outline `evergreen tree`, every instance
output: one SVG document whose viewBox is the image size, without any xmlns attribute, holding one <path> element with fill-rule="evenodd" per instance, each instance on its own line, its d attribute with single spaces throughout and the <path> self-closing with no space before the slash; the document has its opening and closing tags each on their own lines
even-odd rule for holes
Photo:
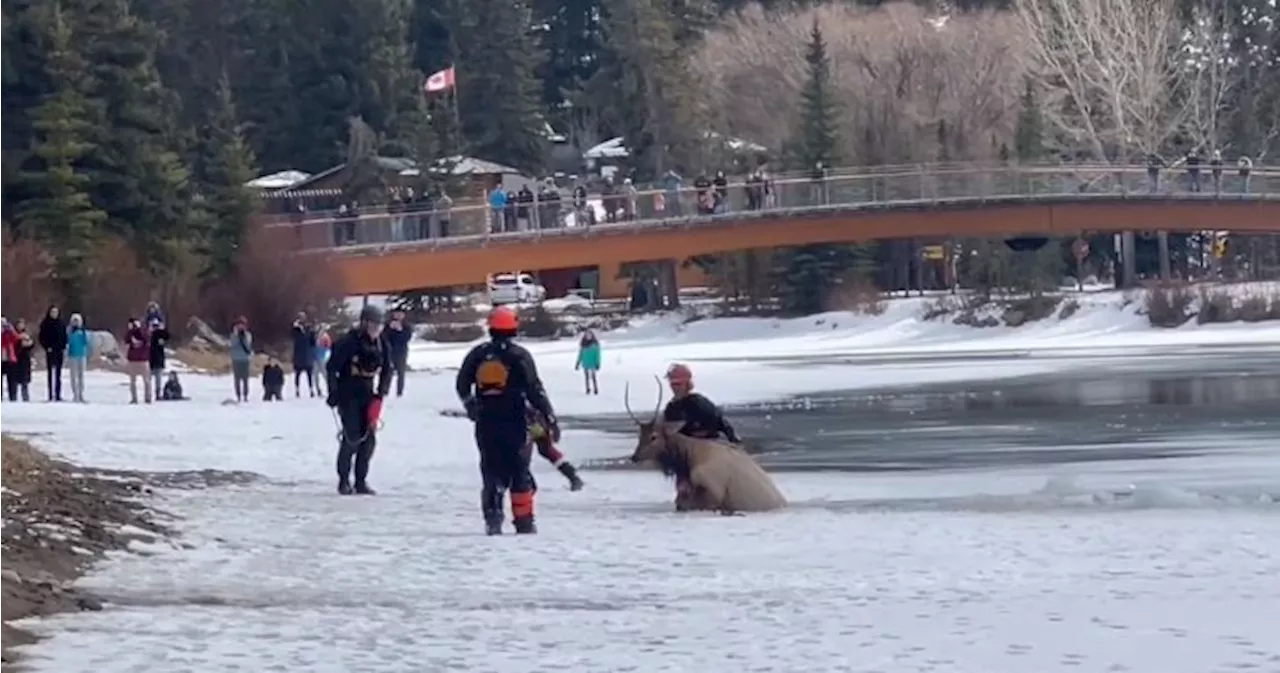
<svg viewBox="0 0 1280 673">
<path fill-rule="evenodd" d="M 848 279 L 858 282 L 869 282 L 875 271 L 876 248 L 871 243 L 857 246 L 823 244 L 807 245 L 780 251 L 775 257 L 775 272 L 783 309 L 793 313 L 810 313 L 822 311 L 828 292 L 837 282 Z M 808 77 L 801 94 L 798 125 L 789 144 L 790 155 L 797 169 L 811 171 L 819 164 L 830 168 L 838 163 L 840 142 L 837 128 L 838 120 L 829 59 L 824 37 L 815 18 L 805 59 L 808 67 Z"/>
<path fill-rule="evenodd" d="M 458 49 L 457 92 L 463 134 L 470 152 L 481 158 L 511 165 L 529 172 L 538 172 L 545 164 L 549 147 L 544 132 L 545 119 L 542 113 L 542 88 L 535 75 L 545 58 L 531 31 L 531 15 L 528 6 L 521 0 L 468 0 L 460 9 L 452 34 Z"/>
<path fill-rule="evenodd" d="M 622 136 L 630 153 L 629 162 L 641 178 L 655 178 L 675 166 L 693 167 L 700 164 L 704 126 L 697 114 L 694 89 L 686 60 L 687 54 L 678 41 L 671 17 L 666 11 L 662 0 L 608 0 L 605 4 L 604 31 L 610 49 L 591 87 L 593 101 L 607 127 L 614 133 Z"/>
<path fill-rule="evenodd" d="M 823 34 L 815 17 L 805 59 L 808 66 L 808 77 L 801 94 L 799 126 L 794 134 L 792 145 L 801 170 L 809 170 L 819 163 L 828 167 L 837 165 L 839 161 L 838 109 L 831 78 L 831 67 Z"/>
<path fill-rule="evenodd" d="M 205 273 L 208 278 L 224 277 L 232 272 L 257 204 L 254 191 L 245 184 L 255 177 L 254 156 L 244 136 L 237 112 L 229 79 L 225 74 L 219 80 L 214 106 L 203 129 L 200 157 L 196 173 L 205 205 L 206 217 L 202 252 L 205 258 Z"/>
<path fill-rule="evenodd" d="M 1043 157 L 1043 119 L 1032 81 L 1028 78 L 1025 83 L 1025 88 L 1021 100 L 1021 105 L 1015 130 L 1015 155 L 1021 161 L 1032 161 Z"/>
<path fill-rule="evenodd" d="M 174 93 L 162 84 L 154 59 L 160 35 L 155 26 L 132 13 L 127 0 L 84 0 L 78 29 L 95 38 L 85 40 L 85 59 L 92 97 L 100 102 L 101 118 L 95 126 L 94 150 L 85 160 L 93 178 L 91 191 L 95 204 L 108 213 L 108 227 L 125 237 L 152 271 L 169 267 L 174 259 L 174 245 L 188 234 L 195 215 L 187 168 L 178 152 L 177 103 Z"/>
<path fill-rule="evenodd" d="M 67 301 L 76 304 L 84 289 L 85 261 L 90 255 L 100 225 L 107 215 L 94 206 L 87 190 L 91 180 L 80 167 L 91 147 L 86 138 L 91 126 L 90 105 L 82 90 L 83 62 L 73 49 L 73 34 L 60 5 L 54 4 L 49 20 L 48 49 L 45 71 L 54 90 L 30 114 L 30 127 L 36 136 L 28 169 L 22 176 L 28 196 L 18 208 L 18 231 L 41 240 L 54 259 L 54 271 Z"/>
</svg>

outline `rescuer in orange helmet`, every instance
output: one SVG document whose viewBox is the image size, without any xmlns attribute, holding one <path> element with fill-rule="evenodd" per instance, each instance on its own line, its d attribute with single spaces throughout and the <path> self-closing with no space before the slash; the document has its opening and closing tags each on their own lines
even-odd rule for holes
<svg viewBox="0 0 1280 673">
<path fill-rule="evenodd" d="M 516 534 L 535 534 L 534 505 L 536 483 L 530 470 L 531 448 L 526 443 L 528 430 L 526 404 L 543 416 L 546 431 L 553 443 L 561 437 L 558 422 L 538 374 L 531 353 L 513 341 L 518 331 L 518 316 L 512 308 L 501 306 L 492 310 L 488 318 L 489 341 L 476 346 L 468 353 L 459 370 L 456 381 L 456 391 L 475 427 L 482 479 L 482 510 L 488 535 L 501 535 L 503 520 L 503 491 L 509 491 L 513 523 Z"/>
<path fill-rule="evenodd" d="M 666 375 L 673 397 L 664 408 L 663 421 L 670 423 L 683 423 L 679 433 L 695 437 L 714 439 L 722 436 L 730 442 L 739 443 L 740 441 L 734 429 L 724 417 L 720 409 L 708 398 L 693 391 L 693 376 L 689 366 L 681 363 L 675 363 L 668 368 Z"/>
</svg>

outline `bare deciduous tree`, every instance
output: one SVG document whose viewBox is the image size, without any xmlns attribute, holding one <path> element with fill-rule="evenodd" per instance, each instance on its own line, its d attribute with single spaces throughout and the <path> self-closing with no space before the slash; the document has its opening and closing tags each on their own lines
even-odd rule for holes
<svg viewBox="0 0 1280 673">
<path fill-rule="evenodd" d="M 1075 156 L 1100 161 L 1129 161 L 1137 153 L 1156 152 L 1176 133 L 1186 113 L 1183 79 L 1187 72 L 1181 52 L 1181 34 L 1174 0 L 1016 0 L 1015 5 L 1033 56 L 1032 72 L 1045 94 L 1045 116 L 1060 135 L 1060 145 Z"/>
<path fill-rule="evenodd" d="M 1002 145 L 1011 145 L 1022 84 L 1025 42 L 1018 37 L 1018 22 L 1011 14 L 987 12 L 934 17 L 912 4 L 894 4 L 876 10 L 838 3 L 795 12 L 773 13 L 751 5 L 709 33 L 692 61 L 717 131 L 780 149 L 795 126 L 801 89 L 806 77 L 804 52 L 815 17 L 827 38 L 833 78 L 842 114 L 840 134 L 846 145 L 839 153 L 858 165 L 994 158 Z"/>
<path fill-rule="evenodd" d="M 1211 149 L 1224 149 L 1229 128 L 1232 100 L 1241 80 L 1241 65 L 1231 46 L 1232 7 L 1226 0 L 1203 0 L 1194 7 L 1184 42 L 1185 66 L 1189 71 L 1186 84 L 1187 100 L 1187 117 L 1185 127 L 1195 146 Z"/>
</svg>

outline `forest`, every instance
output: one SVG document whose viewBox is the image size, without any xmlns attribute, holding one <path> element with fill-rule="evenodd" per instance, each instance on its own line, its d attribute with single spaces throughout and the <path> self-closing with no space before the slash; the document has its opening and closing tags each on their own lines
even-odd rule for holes
<svg viewBox="0 0 1280 673">
<path fill-rule="evenodd" d="M 1280 153 L 1280 10 L 1274 0 L 965 0 L 910 3 L 683 0 L 3 0 L 3 201 L 5 302 L 32 296 L 103 307 L 154 299 L 213 307 L 213 316 L 315 302 L 334 288 L 321 267 L 282 259 L 280 248 L 248 225 L 258 205 L 247 180 L 287 168 L 313 173 L 370 155 L 407 157 L 422 164 L 460 153 L 510 165 L 536 176 L 548 171 L 551 130 L 580 150 L 619 135 L 631 151 L 626 170 L 642 183 L 673 169 L 688 173 L 718 169 L 722 154 L 709 138 L 730 136 L 766 146 L 771 168 L 977 160 L 1134 163 L 1156 153 L 1173 160 L 1192 151 L 1266 163 Z M 770 263 L 797 298 L 821 296 L 807 289 L 855 268 L 871 273 L 889 257 L 875 246 L 812 246 L 778 253 Z M 457 86 L 447 97 L 424 94 L 426 76 L 454 66 Z M 711 260 L 727 276 L 743 255 Z"/>
</svg>

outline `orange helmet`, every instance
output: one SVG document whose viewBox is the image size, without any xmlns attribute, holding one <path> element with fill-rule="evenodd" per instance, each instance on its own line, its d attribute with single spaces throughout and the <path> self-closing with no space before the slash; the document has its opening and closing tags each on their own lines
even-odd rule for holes
<svg viewBox="0 0 1280 673">
<path fill-rule="evenodd" d="M 665 376 L 670 381 L 678 383 L 689 383 L 692 379 L 692 371 L 687 365 L 680 363 L 676 363 L 669 366 Z"/>
<path fill-rule="evenodd" d="M 515 332 L 518 328 L 518 316 L 514 310 L 505 306 L 500 306 L 493 309 L 488 317 L 488 328 L 494 330 Z"/>
</svg>

